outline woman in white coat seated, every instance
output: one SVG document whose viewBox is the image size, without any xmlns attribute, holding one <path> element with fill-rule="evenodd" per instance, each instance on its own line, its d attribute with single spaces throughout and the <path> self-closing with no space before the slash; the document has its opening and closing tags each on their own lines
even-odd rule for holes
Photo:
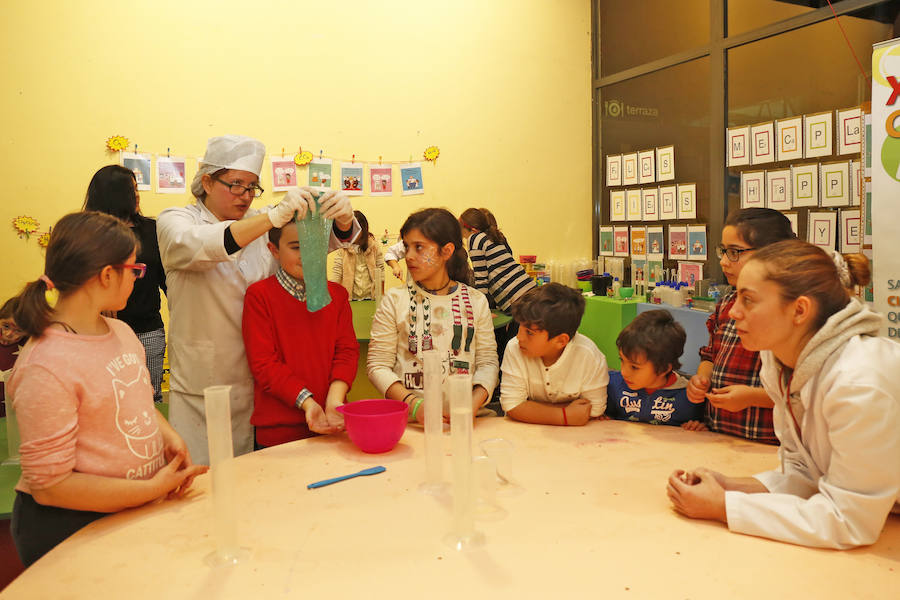
<svg viewBox="0 0 900 600">
<path fill-rule="evenodd" d="M 249 137 L 228 135 L 211 138 L 191 186 L 196 202 L 188 206 L 165 209 L 158 217 L 157 232 L 161 257 L 166 273 L 170 319 L 169 361 L 170 365 L 169 421 L 185 440 L 196 463 L 209 463 L 203 395 L 204 388 L 213 385 L 231 385 L 232 436 L 235 456 L 253 450 L 253 430 L 249 422 L 253 406 L 253 382 L 245 354 L 241 329 L 244 295 L 249 285 L 274 273 L 275 264 L 266 246 L 266 233 L 273 227 L 283 227 L 297 215 L 301 219 L 314 203 L 312 190 L 304 187 L 289 191 L 277 206 L 258 210 L 249 208 L 254 199 L 262 194 L 259 178 L 266 150 L 261 142 Z M 319 199 L 323 217 L 335 219 L 328 249 L 333 250 L 352 241 L 359 228 L 354 219 L 350 201 L 343 192 L 329 190 Z"/>
<path fill-rule="evenodd" d="M 879 336 L 883 318 L 853 297 L 849 290 L 869 282 L 869 264 L 862 255 L 830 256 L 820 248 L 798 240 L 788 240 L 755 251 L 738 277 L 738 300 L 730 312 L 745 348 L 762 352 L 761 380 L 775 404 L 774 425 L 780 443 L 781 468 L 746 478 L 730 477 L 702 468 L 689 472 L 676 470 L 669 478 L 667 491 L 676 511 L 689 517 L 723 521 L 733 531 L 804 545 L 844 549 L 876 542 L 891 511 L 897 512 L 900 494 L 900 401 L 896 379 L 900 369 L 900 344 Z"/>
</svg>

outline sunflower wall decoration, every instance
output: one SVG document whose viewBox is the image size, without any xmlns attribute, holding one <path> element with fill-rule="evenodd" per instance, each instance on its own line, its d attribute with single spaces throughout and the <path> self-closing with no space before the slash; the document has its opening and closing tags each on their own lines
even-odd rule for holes
<svg viewBox="0 0 900 600">
<path fill-rule="evenodd" d="M 313 158 L 313 154 L 309 151 L 301 151 L 296 154 L 294 158 L 295 164 L 299 166 L 304 166 L 309 164 Z"/>
<path fill-rule="evenodd" d="M 30 235 L 36 232 L 39 227 L 39 222 L 32 217 L 25 215 L 19 216 L 13 219 L 12 224 L 18 235 L 21 238 L 29 239 Z"/>
<path fill-rule="evenodd" d="M 109 137 L 106 141 L 106 145 L 107 149 L 111 152 L 115 152 L 122 151 L 126 150 L 129 144 L 129 140 L 125 137 L 120 135 L 116 135 Z"/>
<path fill-rule="evenodd" d="M 428 161 L 437 162 L 436 161 L 440 154 L 440 149 L 436 146 L 430 146 L 425 149 L 424 154 L 424 159 Z"/>
<path fill-rule="evenodd" d="M 47 248 L 49 244 L 50 238 L 50 231 L 40 233 L 37 239 L 38 245 L 43 248 Z"/>
</svg>

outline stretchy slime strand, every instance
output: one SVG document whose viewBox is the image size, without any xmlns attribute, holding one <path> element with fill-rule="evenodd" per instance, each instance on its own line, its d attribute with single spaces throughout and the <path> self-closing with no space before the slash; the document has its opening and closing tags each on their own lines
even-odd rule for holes
<svg viewBox="0 0 900 600">
<path fill-rule="evenodd" d="M 319 200 L 320 196 L 315 199 L 316 211 L 308 211 L 303 220 L 296 220 L 302 261 L 307 300 L 307 307 L 310 312 L 315 312 L 328 305 L 331 301 L 331 297 L 327 287 L 326 266 L 326 259 L 329 239 L 332 226 L 332 219 L 325 219 L 321 217 L 319 209 Z"/>
</svg>

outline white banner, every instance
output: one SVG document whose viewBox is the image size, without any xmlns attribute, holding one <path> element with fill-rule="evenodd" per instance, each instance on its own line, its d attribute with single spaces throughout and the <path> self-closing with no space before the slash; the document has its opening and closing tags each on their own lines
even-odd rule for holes
<svg viewBox="0 0 900 600">
<path fill-rule="evenodd" d="M 900 341 L 900 255 L 897 251 L 897 241 L 900 237 L 900 38 L 876 44 L 873 49 L 872 108 L 872 233 L 874 300 L 875 309 L 888 317 L 884 332 L 887 336 Z"/>
</svg>

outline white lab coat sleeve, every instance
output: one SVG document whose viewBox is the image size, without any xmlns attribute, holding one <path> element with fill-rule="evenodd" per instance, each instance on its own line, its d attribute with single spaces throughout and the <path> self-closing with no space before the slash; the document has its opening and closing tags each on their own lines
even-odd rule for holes
<svg viewBox="0 0 900 600">
<path fill-rule="evenodd" d="M 329 240 L 328 253 L 338 249 L 349 247 L 357 238 L 361 232 L 361 228 L 356 218 L 354 217 L 352 224 L 351 236 L 345 241 L 340 240 L 335 234 L 333 228 Z"/>
<path fill-rule="evenodd" d="M 581 396 L 591 402 L 590 418 L 597 418 L 605 413 L 608 392 L 607 391 L 609 380 L 608 368 L 605 357 L 598 349 L 596 353 L 596 357 L 589 360 L 585 366 L 587 371 L 585 383 L 583 385 Z"/>
<path fill-rule="evenodd" d="M 233 221 L 223 221 L 215 223 L 201 223 L 189 208 L 176 207 L 167 209 L 161 212 L 157 220 L 157 234 L 161 259 L 166 272 L 178 270 L 208 270 L 229 258 L 224 246 L 224 231 Z"/>
<path fill-rule="evenodd" d="M 384 255 L 384 261 L 398 261 L 405 257 L 405 248 L 401 240 L 388 248 Z"/>
<path fill-rule="evenodd" d="M 499 372 L 499 362 L 493 326 L 493 317 L 486 297 L 480 294 L 472 294 L 473 307 L 475 311 L 475 334 L 474 345 L 475 349 L 474 364 L 474 370 L 472 378 L 472 386 L 480 385 L 487 390 L 487 396 L 489 401 L 498 382 Z"/>
<path fill-rule="evenodd" d="M 371 329 L 369 346 L 367 354 L 367 374 L 370 381 L 383 396 L 393 383 L 402 380 L 394 370 L 397 360 L 399 330 L 398 326 L 397 295 L 389 293 L 383 296 L 381 303 L 375 312 Z"/>
<path fill-rule="evenodd" d="M 726 492 L 726 509 L 729 528 L 734 531 L 803 545 L 843 549 L 875 543 L 900 491 L 900 439 L 895 430 L 900 417 L 900 406 L 889 390 L 850 381 L 835 384 L 823 394 L 821 416 L 811 426 L 826 431 L 832 447 L 828 469 L 819 480 L 817 493 L 808 498 L 782 493 L 745 494 L 737 492 Z"/>
<path fill-rule="evenodd" d="M 524 358 L 519 347 L 517 339 L 513 338 L 508 343 L 504 355 L 502 366 L 502 379 L 500 395 L 500 400 L 503 411 L 507 413 L 528 400 L 528 373 Z"/>
</svg>

